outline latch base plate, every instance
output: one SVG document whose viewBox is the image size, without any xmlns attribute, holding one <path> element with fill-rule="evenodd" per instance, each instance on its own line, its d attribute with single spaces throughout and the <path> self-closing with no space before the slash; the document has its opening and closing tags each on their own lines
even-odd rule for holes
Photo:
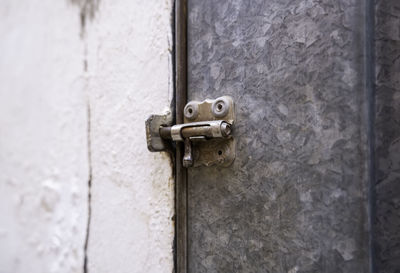
<svg viewBox="0 0 400 273">
<path fill-rule="evenodd" d="M 226 167 L 231 165 L 235 158 L 235 139 L 231 137 L 226 139 L 217 138 L 204 141 L 192 139 L 192 144 L 194 162 L 193 167 L 218 165 L 219 166 Z M 234 103 L 231 97 L 227 96 L 223 96 L 214 100 L 207 99 L 203 101 L 191 101 L 185 106 L 184 113 L 184 123 L 186 123 L 219 120 L 224 120 L 233 126 L 235 119 L 235 114 Z"/>
</svg>

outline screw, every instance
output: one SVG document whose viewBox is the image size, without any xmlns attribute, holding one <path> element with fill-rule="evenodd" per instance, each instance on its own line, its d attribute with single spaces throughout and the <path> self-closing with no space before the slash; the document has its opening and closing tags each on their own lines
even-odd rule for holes
<svg viewBox="0 0 400 273">
<path fill-rule="evenodd" d="M 211 107 L 212 109 L 213 116 L 219 118 L 223 117 L 227 115 L 229 111 L 230 105 L 229 101 L 224 97 L 220 97 L 213 102 Z"/>
<path fill-rule="evenodd" d="M 198 115 L 198 106 L 197 102 L 190 102 L 185 106 L 184 111 L 184 115 L 187 119 L 192 120 L 194 120 Z"/>
</svg>

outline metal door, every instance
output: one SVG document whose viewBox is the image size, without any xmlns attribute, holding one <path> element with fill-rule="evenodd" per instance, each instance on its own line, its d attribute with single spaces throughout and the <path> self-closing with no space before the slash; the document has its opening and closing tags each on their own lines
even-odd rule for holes
<svg viewBox="0 0 400 273">
<path fill-rule="evenodd" d="M 188 170 L 188 273 L 235 272 L 368 272 L 368 161 L 367 128 L 364 43 L 365 37 L 365 7 L 362 1 L 251 0 L 219 1 L 204 0 L 188 2 L 188 100 L 200 100 L 228 95 L 234 98 L 236 105 L 235 137 L 237 142 L 236 160 L 230 168 L 210 167 L 192 168 Z"/>
<path fill-rule="evenodd" d="M 179 182 L 177 186 L 178 234 L 178 272 L 200 273 L 205 272 L 325 272 L 372 272 L 374 255 L 373 247 L 374 195 L 373 186 L 375 182 L 374 145 L 375 98 L 373 90 L 375 66 L 373 59 L 373 2 L 357 0 L 324 1 L 314 0 L 238 0 L 229 1 L 188 1 L 187 44 L 188 100 L 201 100 L 229 95 L 236 101 L 236 119 L 234 135 L 236 142 L 236 159 L 230 167 L 201 167 L 188 169 L 187 184 L 187 197 Z M 394 263 L 386 272 L 397 272 Z M 183 62 L 177 61 L 177 72 Z M 187 83 L 183 80 L 177 90 Z M 396 126 L 394 135 L 400 136 Z"/>
</svg>

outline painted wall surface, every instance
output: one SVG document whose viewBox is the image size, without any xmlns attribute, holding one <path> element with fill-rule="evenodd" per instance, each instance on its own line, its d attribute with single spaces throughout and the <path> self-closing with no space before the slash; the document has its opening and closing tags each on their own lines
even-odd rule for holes
<svg viewBox="0 0 400 273">
<path fill-rule="evenodd" d="M 78 9 L 62 1 L 2 1 L 0 8 L 0 49 L 1 53 L 0 64 L 0 235 L 0 273 L 19 272 L 81 272 L 83 264 L 84 244 L 87 220 L 87 194 L 88 166 L 86 98 L 82 65 L 83 45 L 79 38 L 80 24 L 77 15 Z"/>
<path fill-rule="evenodd" d="M 172 1 L 120 1 L 106 0 L 101 3 L 93 21 L 88 25 L 86 39 L 88 88 L 90 97 L 92 184 L 91 220 L 88 253 L 88 264 L 89 272 L 172 272 L 173 212 L 173 182 L 170 161 L 166 154 L 148 152 L 145 138 L 144 121 L 150 114 L 160 112 L 170 105 L 169 98 L 173 93 L 171 52 L 172 48 L 171 21 Z"/>
<path fill-rule="evenodd" d="M 21 272 L 172 272 L 173 214 L 173 182 L 170 161 L 166 154 L 147 152 L 145 140 L 144 121 L 149 114 L 158 112 L 169 105 L 172 91 L 171 39 L 171 21 L 172 1 L 133 1 L 35 0 L 29 1 L 3 0 L 0 6 L 0 112 L 0 273 Z"/>
</svg>

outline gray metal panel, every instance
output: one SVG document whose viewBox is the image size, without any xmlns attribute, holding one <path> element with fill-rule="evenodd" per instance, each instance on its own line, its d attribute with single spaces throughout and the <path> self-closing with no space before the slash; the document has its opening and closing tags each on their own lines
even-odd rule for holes
<svg viewBox="0 0 400 273">
<path fill-rule="evenodd" d="M 395 0 L 376 1 L 376 26 L 375 30 L 376 42 L 376 123 L 376 164 L 377 168 L 376 179 L 376 211 L 375 232 L 377 272 L 393 273 L 400 272 L 400 2 Z"/>
<path fill-rule="evenodd" d="M 211 272 L 322 272 L 327 273 L 354 272 L 368 272 L 367 155 L 364 73 L 364 0 L 269 0 L 237 0 L 229 1 L 189 0 L 188 43 L 188 94 L 190 101 L 229 95 L 235 99 L 237 116 L 235 135 L 237 142 L 237 158 L 230 168 L 205 167 L 189 169 L 188 218 L 188 260 L 190 273 Z"/>
</svg>

